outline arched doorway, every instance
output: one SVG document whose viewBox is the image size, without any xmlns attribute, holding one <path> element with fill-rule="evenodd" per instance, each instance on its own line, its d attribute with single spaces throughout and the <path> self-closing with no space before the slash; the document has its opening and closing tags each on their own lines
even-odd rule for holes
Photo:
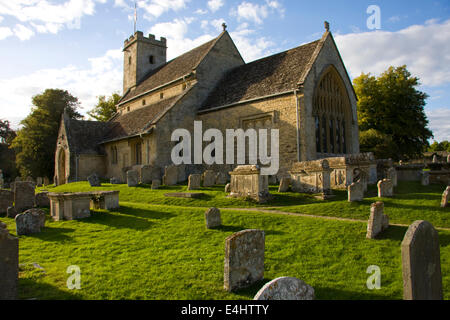
<svg viewBox="0 0 450 320">
<path fill-rule="evenodd" d="M 62 148 L 59 153 L 58 160 L 58 178 L 57 176 L 58 181 L 58 185 L 65 184 L 66 182 L 66 157 L 65 152 Z"/>
</svg>

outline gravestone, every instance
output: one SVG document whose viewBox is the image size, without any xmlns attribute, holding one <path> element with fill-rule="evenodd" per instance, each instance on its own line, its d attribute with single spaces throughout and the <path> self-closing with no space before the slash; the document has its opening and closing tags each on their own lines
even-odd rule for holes
<svg viewBox="0 0 450 320">
<path fill-rule="evenodd" d="M 6 226 L 7 225 L 0 221 L 0 300 L 13 300 L 17 299 L 18 277 L 19 246 L 18 238 L 11 236 Z"/>
<path fill-rule="evenodd" d="M 364 197 L 364 186 L 362 182 L 353 182 L 352 184 L 347 187 L 348 193 L 348 201 L 351 202 L 358 201 L 362 201 Z"/>
<path fill-rule="evenodd" d="M 156 179 L 154 180 L 152 180 L 151 190 L 152 189 L 159 189 L 160 185 L 161 185 L 161 181 Z"/>
<path fill-rule="evenodd" d="M 449 206 L 450 190 L 450 186 L 447 186 L 445 190 L 442 195 L 441 203 L 441 207 L 447 207 Z"/>
<path fill-rule="evenodd" d="M 419 220 L 410 225 L 405 235 L 401 245 L 403 281 L 403 299 L 408 300 L 442 300 L 443 298 L 439 240 L 438 233 L 432 225 L 427 221 Z"/>
<path fill-rule="evenodd" d="M 367 226 L 367 231 L 366 238 L 371 239 L 375 239 L 382 231 L 386 230 L 389 226 L 389 220 L 388 216 L 384 214 L 384 203 L 382 202 L 371 203 L 370 215 Z"/>
<path fill-rule="evenodd" d="M 213 208 L 209 208 L 205 213 L 206 228 L 208 229 L 215 228 L 221 226 L 222 222 L 221 221 L 221 216 L 220 211 L 218 208 L 212 207 Z"/>
<path fill-rule="evenodd" d="M 225 193 L 230 193 L 231 191 L 231 184 L 229 183 L 228 182 L 225 186 L 225 191 L 224 189 Z"/>
<path fill-rule="evenodd" d="M 281 178 L 281 179 L 279 187 L 278 192 L 288 192 L 290 187 L 291 181 L 291 179 L 287 177 L 286 177 Z"/>
<path fill-rule="evenodd" d="M 426 186 L 428 186 L 430 182 L 430 178 L 429 171 L 422 171 L 421 174 L 421 185 Z"/>
<path fill-rule="evenodd" d="M 7 217 L 11 218 L 15 218 L 18 213 L 14 207 L 15 206 L 12 206 L 7 208 Z"/>
<path fill-rule="evenodd" d="M 31 182 L 34 184 L 36 184 L 35 179 L 34 181 L 33 177 L 29 176 L 28 175 L 24 181 Z"/>
<path fill-rule="evenodd" d="M 450 163 L 450 153 L 447 157 L 447 163 Z"/>
<path fill-rule="evenodd" d="M 111 179 L 110 177 L 110 183 L 113 184 L 120 184 L 121 181 L 117 178 L 116 177 L 112 177 Z"/>
<path fill-rule="evenodd" d="M 100 179 L 96 172 L 87 177 L 87 179 L 91 187 L 96 187 L 101 186 Z"/>
<path fill-rule="evenodd" d="M 206 170 L 203 174 L 202 178 L 203 182 L 203 187 L 210 187 L 215 185 L 216 179 L 216 174 L 214 171 L 210 170 Z"/>
<path fill-rule="evenodd" d="M 45 212 L 40 209 L 35 208 L 27 210 L 23 213 L 18 214 L 15 218 L 16 226 L 16 231 L 17 235 L 26 235 L 34 233 L 40 233 L 41 229 L 45 227 Z"/>
<path fill-rule="evenodd" d="M 128 187 L 136 187 L 138 184 L 139 180 L 138 171 L 134 170 L 128 170 L 126 173 L 127 179 L 127 183 Z"/>
<path fill-rule="evenodd" d="M 33 182 L 15 182 L 14 201 L 15 205 L 14 206 L 17 212 L 22 212 L 25 210 L 33 207 L 35 202 L 35 186 Z"/>
<path fill-rule="evenodd" d="M 265 235 L 263 230 L 251 229 L 247 229 L 236 233 L 226 238 L 225 243 L 224 279 L 224 289 L 230 292 L 238 289 L 247 287 L 258 281 L 263 279 L 264 275 L 264 261 L 265 239 Z"/>
<path fill-rule="evenodd" d="M 155 166 L 151 165 L 145 165 L 141 167 L 141 183 L 145 184 L 149 184 L 150 183 L 154 180 L 159 180 L 160 178 L 160 167 Z"/>
<path fill-rule="evenodd" d="M 50 205 L 50 201 L 48 197 L 48 193 L 50 192 L 40 192 L 35 195 L 35 206 L 38 207 L 49 207 Z"/>
<path fill-rule="evenodd" d="M 438 161 L 437 155 L 435 153 L 432 158 L 432 162 L 435 163 L 439 162 Z"/>
<path fill-rule="evenodd" d="M 268 179 L 268 183 L 272 185 L 276 185 L 278 182 L 277 176 L 275 175 L 269 175 Z"/>
<path fill-rule="evenodd" d="M 37 177 L 36 180 L 36 185 L 39 186 L 39 187 L 43 185 L 43 178 L 41 177 Z"/>
<path fill-rule="evenodd" d="M 292 277 L 279 277 L 265 284 L 258 292 L 255 296 L 253 300 L 314 300 L 315 296 L 314 289 L 303 281 L 299 279 Z"/>
<path fill-rule="evenodd" d="M 176 166 L 174 165 L 170 165 L 166 167 L 165 168 L 165 173 L 163 177 L 163 184 L 167 186 L 176 185 L 178 181 L 178 170 Z"/>
<path fill-rule="evenodd" d="M 395 168 L 394 167 L 390 167 L 387 171 L 387 175 L 386 173 L 387 179 L 391 180 L 394 187 L 397 186 L 397 172 Z"/>
<path fill-rule="evenodd" d="M 215 184 L 220 185 L 224 185 L 228 182 L 228 178 L 226 174 L 222 172 L 218 172 L 216 175 L 216 179 Z"/>
<path fill-rule="evenodd" d="M 12 191 L 0 189 L 0 214 L 3 214 L 7 212 L 8 207 L 12 206 L 14 201 L 14 194 Z"/>
<path fill-rule="evenodd" d="M 264 203 L 268 201 L 271 197 L 268 187 L 268 175 L 261 175 L 260 169 L 258 165 L 239 165 L 230 173 L 231 177 L 230 188 L 230 193 L 228 197 L 235 197 L 247 199 L 251 199 L 260 203 Z"/>
<path fill-rule="evenodd" d="M 393 195 L 393 184 L 391 180 L 387 179 L 382 179 L 384 180 L 380 180 L 377 185 L 378 189 L 378 197 L 392 197 Z"/>
<path fill-rule="evenodd" d="M 48 177 L 44 177 L 43 182 L 44 186 L 47 186 L 51 183 L 50 182 Z"/>
<path fill-rule="evenodd" d="M 192 190 L 199 189 L 201 186 L 201 174 L 190 174 L 188 180 L 188 190 Z"/>
<path fill-rule="evenodd" d="M 14 181 L 17 182 L 23 181 L 21 179 L 21 178 L 22 177 L 16 177 Z"/>
</svg>

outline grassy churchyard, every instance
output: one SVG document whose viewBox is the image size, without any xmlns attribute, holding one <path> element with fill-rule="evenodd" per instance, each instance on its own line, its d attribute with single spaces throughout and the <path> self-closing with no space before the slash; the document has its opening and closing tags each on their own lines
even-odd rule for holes
<svg viewBox="0 0 450 320">
<path fill-rule="evenodd" d="M 120 209 L 114 211 L 96 210 L 89 219 L 53 222 L 47 209 L 46 226 L 41 233 L 20 237 L 20 252 L 19 299 L 251 299 L 265 282 L 281 276 L 292 276 L 303 280 L 315 289 L 316 299 L 402 299 L 401 242 L 409 224 L 416 220 L 428 220 L 439 232 L 444 299 L 450 299 L 450 209 L 439 207 L 444 185 L 423 186 L 415 182 L 400 182 L 392 198 L 377 199 L 375 186 L 370 186 L 363 202 L 353 203 L 347 202 L 347 192 L 334 190 L 335 198 L 321 202 L 310 195 L 294 193 L 277 193 L 277 186 L 270 186 L 270 191 L 274 196 L 273 200 L 263 205 L 237 199 L 226 198 L 223 185 L 197 190 L 206 194 L 200 199 L 166 198 L 163 193 L 187 191 L 187 185 L 182 185 L 151 190 L 149 184 L 132 187 L 103 183 L 101 187 L 90 187 L 86 181 L 54 187 L 40 188 L 36 191 L 67 192 L 102 190 L 120 190 Z M 223 290 L 224 242 L 227 236 L 244 229 L 261 229 L 265 231 L 265 279 L 249 288 L 232 293 Z M 377 240 L 366 239 L 366 231 L 371 203 L 380 200 L 385 204 L 384 212 L 389 216 L 391 225 Z M 207 207 L 221 207 L 222 227 L 210 230 L 205 228 L 204 213 Z M 69 290 L 65 284 L 69 276 L 66 269 L 71 265 L 78 265 L 81 271 L 81 290 Z M 381 289 L 369 290 L 365 284 L 369 275 L 365 272 L 371 264 L 381 268 Z M 0 221 L 5 222 L 11 234 L 16 235 L 14 219 L 1 217 Z"/>
</svg>

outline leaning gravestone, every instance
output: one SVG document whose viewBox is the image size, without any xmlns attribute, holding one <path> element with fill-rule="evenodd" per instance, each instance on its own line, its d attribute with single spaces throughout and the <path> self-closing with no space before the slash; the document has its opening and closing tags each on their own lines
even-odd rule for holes
<svg viewBox="0 0 450 320">
<path fill-rule="evenodd" d="M 388 216 L 384 214 L 384 203 L 382 202 L 371 203 L 370 216 L 368 221 L 366 238 L 370 239 L 374 239 L 380 233 L 385 230 L 389 227 L 389 220 Z"/>
<path fill-rule="evenodd" d="M 173 165 L 170 165 L 166 167 L 165 168 L 163 179 L 163 184 L 167 186 L 176 185 L 178 182 L 178 171 L 177 166 Z"/>
<path fill-rule="evenodd" d="M 13 192 L 8 190 L 4 190 L 0 189 L 0 214 L 6 213 L 7 212 L 7 208 L 13 205 L 14 199 L 14 194 Z"/>
<path fill-rule="evenodd" d="M 18 275 L 18 268 L 19 246 L 18 238 L 11 236 L 6 226 L 7 225 L 0 221 L 0 300 L 12 300 L 17 299 Z"/>
<path fill-rule="evenodd" d="M 220 210 L 217 208 L 213 207 L 209 209 L 205 212 L 206 229 L 207 228 L 208 229 L 215 228 L 221 226 L 222 223 L 221 220 Z"/>
<path fill-rule="evenodd" d="M 443 192 L 441 202 L 441 207 L 447 207 L 449 206 L 450 190 L 450 186 L 447 186 L 445 191 Z"/>
<path fill-rule="evenodd" d="M 218 172 L 216 175 L 216 179 L 215 184 L 220 185 L 224 185 L 228 182 L 228 178 L 226 174 L 222 172 Z"/>
<path fill-rule="evenodd" d="M 315 297 L 315 293 L 313 288 L 301 280 L 293 277 L 279 277 L 269 282 L 262 287 L 255 296 L 253 300 L 313 300 Z"/>
<path fill-rule="evenodd" d="M 429 184 L 429 171 L 422 171 L 421 174 L 421 185 L 426 186 L 430 185 Z"/>
<path fill-rule="evenodd" d="M 128 187 L 134 187 L 138 185 L 139 176 L 138 175 L 138 171 L 134 170 L 128 170 L 126 173 L 127 177 L 127 181 Z"/>
<path fill-rule="evenodd" d="M 94 173 L 87 177 L 87 179 L 91 187 L 94 187 L 101 186 L 100 180 L 99 176 L 95 173 Z"/>
<path fill-rule="evenodd" d="M 16 182 L 15 185 L 14 200 L 15 204 L 14 206 L 17 212 L 21 212 L 25 210 L 33 207 L 35 202 L 35 187 L 34 183 L 30 182 Z"/>
<path fill-rule="evenodd" d="M 423 220 L 419 220 L 410 225 L 405 235 L 401 245 L 402 259 L 403 283 L 403 298 L 406 300 L 443 300 L 441 267 L 440 260 L 440 251 L 438 233 L 432 225 L 428 222 Z"/>
<path fill-rule="evenodd" d="M 199 189 L 201 186 L 201 174 L 190 174 L 188 180 L 188 190 L 192 190 Z"/>
<path fill-rule="evenodd" d="M 384 180 L 380 180 L 377 185 L 378 189 L 378 197 L 392 197 L 393 195 L 393 184 L 391 180 L 387 179 L 382 179 Z"/>
<path fill-rule="evenodd" d="M 289 190 L 291 182 L 291 179 L 287 177 L 283 177 L 285 178 L 281 178 L 281 179 L 279 187 L 278 192 L 287 192 Z"/>
<path fill-rule="evenodd" d="M 49 207 L 50 205 L 50 201 L 48 195 L 49 192 L 40 192 L 35 195 L 35 206 L 38 207 Z"/>
<path fill-rule="evenodd" d="M 151 189 L 159 189 L 160 185 L 161 185 L 161 181 L 159 180 L 153 180 L 152 182 Z"/>
<path fill-rule="evenodd" d="M 238 289 L 247 287 L 258 281 L 263 279 L 264 275 L 264 261 L 265 239 L 264 230 L 248 229 L 236 233 L 226 238 L 225 243 L 224 279 L 224 289 L 230 292 Z"/>
<path fill-rule="evenodd" d="M 352 184 L 347 187 L 348 193 L 348 201 L 351 202 L 358 201 L 362 201 L 364 197 L 364 186 L 362 182 L 353 182 Z"/>
<path fill-rule="evenodd" d="M 39 233 L 44 226 L 45 228 L 45 212 L 40 209 L 35 208 L 28 210 L 23 213 L 19 214 L 15 217 L 16 227 L 16 231 L 17 235 L 26 235 L 34 233 Z"/>
<path fill-rule="evenodd" d="M 214 171 L 210 170 L 206 170 L 203 174 L 202 179 L 203 177 L 203 187 L 210 187 L 215 185 L 216 178 L 216 174 Z"/>
</svg>

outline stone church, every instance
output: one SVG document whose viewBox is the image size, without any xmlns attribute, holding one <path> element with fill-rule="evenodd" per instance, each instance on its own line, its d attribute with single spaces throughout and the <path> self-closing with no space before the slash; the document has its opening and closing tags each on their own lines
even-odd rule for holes
<svg viewBox="0 0 450 320">
<path fill-rule="evenodd" d="M 295 162 L 342 156 L 359 153 L 356 96 L 340 54 L 327 23 L 325 32 L 320 39 L 249 63 L 245 62 L 226 29 L 216 38 L 169 61 L 166 60 L 167 41 L 162 36 L 158 41 L 151 33 L 147 38 L 139 31 L 124 42 L 123 53 L 123 95 L 117 106 L 118 112 L 107 122 L 73 120 L 64 115 L 61 120 L 55 156 L 55 184 L 61 184 L 82 180 L 94 172 L 105 178 L 114 177 L 123 181 L 127 170 L 144 166 L 159 168 L 162 175 L 165 166 L 172 164 L 171 151 L 177 142 L 171 142 L 171 132 L 179 127 L 193 132 L 194 121 L 203 121 L 203 131 L 214 127 L 225 133 L 225 129 L 270 128 L 279 130 L 279 175 L 283 175 Z M 198 172 L 206 168 L 188 164 L 186 173 Z M 225 172 L 233 169 L 228 165 L 212 165 Z"/>
</svg>

